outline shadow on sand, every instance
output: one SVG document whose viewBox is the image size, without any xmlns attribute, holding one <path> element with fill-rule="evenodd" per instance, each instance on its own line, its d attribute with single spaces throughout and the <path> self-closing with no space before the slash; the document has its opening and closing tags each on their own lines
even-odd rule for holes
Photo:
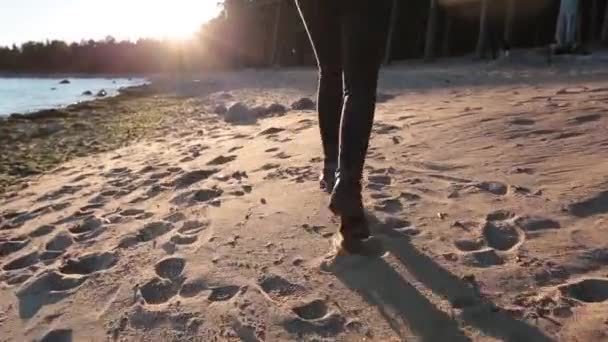
<svg viewBox="0 0 608 342">
<path fill-rule="evenodd" d="M 384 252 L 389 252 L 396 257 L 413 277 L 436 295 L 450 302 L 453 308 L 458 308 L 462 310 L 458 316 L 460 323 L 439 309 L 414 287 L 404 280 L 394 268 L 381 257 L 338 256 L 332 268 L 333 273 L 348 287 L 359 294 L 368 302 L 377 308 L 395 332 L 405 341 L 413 337 L 423 341 L 470 341 L 459 325 L 470 326 L 478 330 L 484 335 L 511 342 L 549 342 L 553 340 L 538 329 L 499 310 L 479 293 L 478 289 L 449 272 L 413 246 L 406 235 L 386 229 L 373 215 L 368 215 L 376 236 L 376 243 L 380 245 Z"/>
</svg>

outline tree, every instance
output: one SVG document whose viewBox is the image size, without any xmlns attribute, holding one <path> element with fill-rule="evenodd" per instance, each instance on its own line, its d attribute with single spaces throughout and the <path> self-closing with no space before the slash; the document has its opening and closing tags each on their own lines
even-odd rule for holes
<svg viewBox="0 0 608 342">
<path fill-rule="evenodd" d="M 481 0 L 480 5 L 481 6 L 480 11 L 479 29 L 478 40 L 476 49 L 476 53 L 479 59 L 484 57 L 485 48 L 487 43 L 488 31 L 487 33 L 488 27 L 488 14 L 489 0 Z"/>
<path fill-rule="evenodd" d="M 437 18 L 438 6 L 437 0 L 430 0 L 429 5 L 429 11 L 427 24 L 426 39 L 424 57 L 425 61 L 431 61 L 434 57 L 435 48 L 436 32 L 436 22 Z"/>
<path fill-rule="evenodd" d="M 509 46 L 511 45 L 513 30 L 513 24 L 515 16 L 515 6 L 516 0 L 507 0 L 507 10 L 505 20 L 504 37 L 503 37 L 505 44 L 506 42 Z"/>
<path fill-rule="evenodd" d="M 392 51 L 394 35 L 395 30 L 399 13 L 399 9 L 398 4 L 399 0 L 393 0 L 391 7 L 391 15 L 387 37 L 385 53 L 385 57 L 384 64 L 389 65 L 392 59 Z"/>
<path fill-rule="evenodd" d="M 602 42 L 607 43 L 608 43 L 608 2 L 605 7 L 604 19 L 603 22 L 602 33 L 601 38 Z"/>
</svg>

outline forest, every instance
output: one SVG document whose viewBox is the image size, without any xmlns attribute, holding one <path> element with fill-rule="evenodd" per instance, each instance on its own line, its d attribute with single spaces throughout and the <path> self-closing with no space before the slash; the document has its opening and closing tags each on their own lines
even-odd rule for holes
<svg viewBox="0 0 608 342">
<path fill-rule="evenodd" d="M 141 73 L 228 69 L 248 67 L 272 67 L 310 65 L 314 64 L 314 56 L 293 0 L 224 0 L 222 13 L 216 18 L 204 24 L 190 41 L 143 39 L 136 41 L 119 41 L 109 36 L 102 41 L 87 40 L 71 43 L 55 40 L 40 42 L 27 42 L 19 46 L 0 47 L 0 72 L 21 73 Z M 468 56 L 475 58 L 489 58 L 492 48 L 544 48 L 552 44 L 567 52 L 590 53 L 608 44 L 608 0 L 392 0 L 393 8 L 388 30 L 390 37 L 386 50 L 386 62 L 423 58 L 429 62 L 443 57 Z"/>
</svg>

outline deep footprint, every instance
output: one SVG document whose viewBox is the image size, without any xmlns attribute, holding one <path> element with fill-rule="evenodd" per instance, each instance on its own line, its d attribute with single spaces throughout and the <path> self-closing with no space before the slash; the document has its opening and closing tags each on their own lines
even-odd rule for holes
<svg viewBox="0 0 608 342">
<path fill-rule="evenodd" d="M 12 240 L 0 242 L 0 257 L 4 257 L 16 252 L 22 249 L 30 243 L 30 239 L 26 239 L 24 240 Z"/>
<path fill-rule="evenodd" d="M 174 225 L 168 222 L 159 221 L 157 222 L 152 222 L 147 224 L 141 229 L 137 232 L 137 237 L 139 241 L 144 242 L 150 241 L 156 238 L 165 234 L 174 228 Z"/>
<path fill-rule="evenodd" d="M 64 251 L 68 248 L 73 244 L 73 240 L 71 236 L 66 232 L 60 232 L 52 238 L 46 245 L 46 250 L 51 251 Z"/>
<path fill-rule="evenodd" d="M 166 279 L 154 278 L 148 282 L 140 288 L 141 293 L 146 303 L 151 304 L 160 304 L 164 303 L 168 301 L 177 294 L 179 290 L 179 286 L 171 281 Z"/>
<path fill-rule="evenodd" d="M 264 275 L 258 279 L 258 283 L 264 292 L 272 296 L 276 296 L 280 297 L 284 296 L 288 296 L 304 290 L 303 286 L 296 284 L 290 282 L 284 278 L 280 276 L 272 274 Z"/>
<path fill-rule="evenodd" d="M 33 238 L 37 237 L 41 237 L 49 234 L 55 230 L 55 226 L 49 225 L 42 225 L 34 230 L 28 235 Z"/>
<path fill-rule="evenodd" d="M 493 182 L 483 182 L 476 185 L 476 187 L 482 190 L 486 191 L 495 195 L 506 195 L 508 191 L 508 186 L 500 182 L 496 182 L 492 181 Z"/>
<path fill-rule="evenodd" d="M 179 277 L 182 273 L 185 267 L 186 263 L 185 259 L 176 257 L 168 258 L 159 261 L 155 266 L 155 270 L 157 275 L 162 278 L 169 279 L 175 279 Z"/>
<path fill-rule="evenodd" d="M 236 160 L 237 156 L 236 155 L 232 155 L 226 156 L 220 155 L 207 163 L 207 165 L 221 165 L 226 164 L 235 160 Z"/>
<path fill-rule="evenodd" d="M 177 245 L 190 245 L 194 243 L 198 240 L 198 236 L 194 235 L 187 236 L 179 234 L 175 234 L 177 235 L 172 236 L 170 240 L 172 242 Z"/>
<path fill-rule="evenodd" d="M 301 318 L 307 320 L 313 320 L 322 318 L 326 316 L 328 312 L 327 304 L 322 300 L 318 299 L 309 302 L 298 305 L 292 308 L 292 311 L 297 314 Z"/>
<path fill-rule="evenodd" d="M 87 217 L 82 223 L 71 228 L 69 228 L 69 232 L 73 234 L 81 234 L 93 231 L 99 228 L 103 225 L 103 223 L 99 218 L 95 217 Z"/>
<path fill-rule="evenodd" d="M 461 240 L 456 240 L 454 243 L 457 249 L 464 252 L 469 252 L 476 251 L 480 250 L 485 247 L 485 245 L 484 241 L 480 239 L 476 240 L 475 240 L 459 239 Z"/>
<path fill-rule="evenodd" d="M 512 249 L 520 242 L 522 238 L 518 230 L 513 226 L 504 222 L 487 222 L 483 228 L 483 235 L 487 242 L 489 247 L 502 251 L 507 251 Z"/>
<path fill-rule="evenodd" d="M 213 288 L 211 293 L 208 297 L 208 300 L 212 302 L 226 301 L 231 299 L 237 294 L 240 289 L 240 286 L 228 285 L 230 286 L 225 286 Z"/>
<path fill-rule="evenodd" d="M 520 226 L 523 230 L 528 231 L 535 231 L 551 229 L 556 229 L 560 228 L 560 223 L 554 220 L 546 218 L 535 216 L 527 216 L 521 217 L 516 219 L 516 224 Z"/>
<path fill-rule="evenodd" d="M 189 235 L 198 234 L 198 233 L 206 228 L 207 224 L 203 222 L 192 220 L 194 221 L 185 221 L 182 225 L 182 227 L 178 229 L 178 232 L 182 234 Z"/>
<path fill-rule="evenodd" d="M 175 187 L 179 189 L 188 187 L 192 185 L 208 178 L 220 170 L 214 169 L 209 170 L 201 170 L 191 171 L 184 174 L 179 177 L 175 180 Z"/>
<path fill-rule="evenodd" d="M 39 255 L 37 251 L 33 252 L 17 258 L 9 262 L 1 268 L 6 271 L 22 269 L 34 265 L 39 261 Z"/>
<path fill-rule="evenodd" d="M 561 293 L 569 297 L 588 303 L 599 303 L 608 300 L 608 279 L 586 279 L 575 283 L 560 286 L 559 289 Z"/>
<path fill-rule="evenodd" d="M 60 267 L 59 271 L 64 274 L 71 274 L 86 275 L 111 268 L 117 263 L 118 259 L 115 254 L 107 252 L 100 254 L 96 253 L 88 254 L 76 259 L 69 259 L 64 265 Z"/>
<path fill-rule="evenodd" d="M 504 260 L 498 255 L 494 249 L 489 248 L 481 250 L 468 253 L 465 258 L 465 262 L 470 265 L 480 267 L 488 267 L 500 265 L 504 264 Z"/>
<path fill-rule="evenodd" d="M 66 329 L 56 329 L 50 331 L 44 335 L 41 339 L 36 341 L 43 342 L 72 342 L 73 340 L 73 334 L 72 330 Z"/>
<path fill-rule="evenodd" d="M 193 297 L 204 291 L 208 289 L 206 282 L 200 278 L 195 279 L 186 281 L 182 286 L 179 293 L 183 297 L 188 298 Z"/>
</svg>

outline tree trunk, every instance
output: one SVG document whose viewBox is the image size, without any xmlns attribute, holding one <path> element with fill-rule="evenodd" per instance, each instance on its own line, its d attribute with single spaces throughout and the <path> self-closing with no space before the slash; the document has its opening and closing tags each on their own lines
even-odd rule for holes
<svg viewBox="0 0 608 342">
<path fill-rule="evenodd" d="M 608 4 L 607 2 L 605 9 L 601 38 L 603 43 L 608 43 Z"/>
<path fill-rule="evenodd" d="M 443 39 L 442 44 L 442 56 L 447 57 L 450 55 L 450 34 L 452 23 L 452 19 L 450 15 L 446 10 L 445 12 L 445 23 Z"/>
<path fill-rule="evenodd" d="M 279 1 L 276 5 L 275 23 L 274 27 L 273 38 L 273 46 L 271 60 L 272 58 L 271 64 L 274 66 L 279 66 L 280 64 L 279 55 L 278 50 L 279 52 L 279 33 L 281 21 L 282 7 L 283 1 Z"/>
<path fill-rule="evenodd" d="M 429 14 L 428 18 L 426 35 L 426 39 L 424 57 L 425 61 L 430 61 L 434 59 L 435 51 L 436 30 L 437 8 L 437 0 L 430 0 Z"/>
<path fill-rule="evenodd" d="M 556 40 L 559 47 L 569 49 L 573 47 L 576 44 L 579 25 L 579 0 L 561 0 L 560 5 L 560 10 L 558 16 L 556 31 Z"/>
<path fill-rule="evenodd" d="M 516 0 L 508 0 L 504 31 L 504 36 L 503 38 L 505 43 L 509 46 L 511 46 L 512 37 L 513 31 L 513 23 L 515 15 L 515 4 Z"/>
<path fill-rule="evenodd" d="M 480 18 L 479 25 L 479 29 L 478 40 L 476 49 L 476 53 L 479 58 L 483 58 L 484 56 L 485 48 L 488 34 L 487 29 L 487 19 L 489 0 L 481 0 Z"/>
<path fill-rule="evenodd" d="M 588 40 L 589 42 L 593 42 L 595 41 L 597 37 L 598 27 L 598 18 L 597 14 L 599 7 L 599 1 L 597 0 L 592 0 L 592 6 L 590 14 L 591 18 L 590 19 L 590 24 Z"/>
<path fill-rule="evenodd" d="M 392 60 L 392 55 L 393 37 L 397 22 L 399 10 L 398 5 L 398 0 L 392 0 L 391 15 L 389 27 L 386 44 L 385 51 L 385 57 L 384 64 L 389 65 Z"/>
</svg>

